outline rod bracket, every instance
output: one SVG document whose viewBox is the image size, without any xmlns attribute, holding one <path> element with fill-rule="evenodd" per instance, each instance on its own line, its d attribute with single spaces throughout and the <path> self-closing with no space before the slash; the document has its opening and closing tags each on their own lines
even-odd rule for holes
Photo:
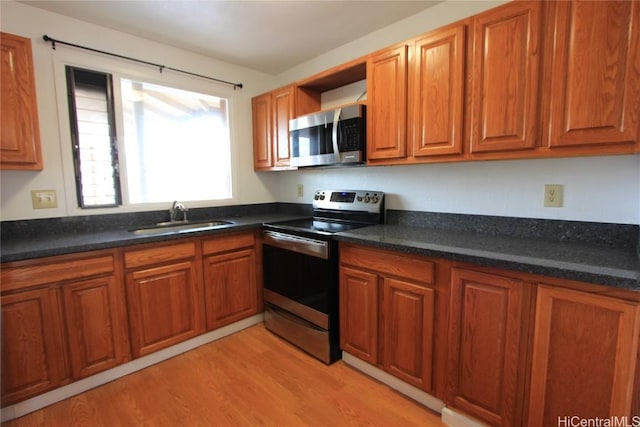
<svg viewBox="0 0 640 427">
<path fill-rule="evenodd" d="M 47 35 L 46 34 L 43 36 L 43 40 L 46 42 L 51 42 L 52 49 L 55 50 L 56 50 L 56 40 L 51 38 Z"/>
</svg>

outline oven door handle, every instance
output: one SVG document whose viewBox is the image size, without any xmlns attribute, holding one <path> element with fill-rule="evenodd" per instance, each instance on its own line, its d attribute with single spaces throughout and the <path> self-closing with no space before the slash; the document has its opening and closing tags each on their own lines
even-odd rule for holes
<svg viewBox="0 0 640 427">
<path fill-rule="evenodd" d="M 319 258 L 325 259 L 329 259 L 329 246 L 327 241 L 318 240 L 277 232 L 267 230 L 263 232 L 263 242 L 269 245 Z"/>
</svg>

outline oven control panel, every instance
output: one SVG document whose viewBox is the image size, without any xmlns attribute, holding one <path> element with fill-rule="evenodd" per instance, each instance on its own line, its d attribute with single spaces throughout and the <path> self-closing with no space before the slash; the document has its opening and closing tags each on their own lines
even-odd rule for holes
<svg viewBox="0 0 640 427">
<path fill-rule="evenodd" d="M 380 191 L 362 190 L 319 190 L 314 193 L 313 206 L 314 209 L 326 209 L 356 211 L 366 211 L 372 213 L 380 213 L 384 208 L 384 197 L 385 193 Z"/>
</svg>

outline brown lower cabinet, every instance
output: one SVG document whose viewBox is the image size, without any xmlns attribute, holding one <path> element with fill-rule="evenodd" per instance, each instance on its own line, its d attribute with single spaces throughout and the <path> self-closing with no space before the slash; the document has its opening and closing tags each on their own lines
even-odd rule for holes
<svg viewBox="0 0 640 427">
<path fill-rule="evenodd" d="M 442 276 L 443 269 L 428 258 L 401 254 L 358 246 L 341 244 L 340 251 L 340 328 L 341 349 L 369 363 L 377 366 L 389 373 L 420 389 L 437 394 L 440 387 L 434 376 L 435 368 L 442 359 L 435 350 L 437 337 L 442 336 L 440 331 L 445 326 L 437 316 L 437 303 L 444 300 L 441 285 L 446 283 Z M 444 351 L 443 347 L 438 347 L 439 351 Z"/>
<path fill-rule="evenodd" d="M 583 283 L 553 279 L 541 283 L 540 277 L 502 270 L 464 265 L 452 269 L 449 339 L 448 385 L 446 403 L 452 407 L 492 425 L 503 426 L 523 425 L 530 426 L 568 425 L 576 420 L 615 419 L 632 422 L 634 416 L 640 416 L 638 360 L 639 356 L 640 312 L 639 297 L 632 292 L 609 297 L 610 288 Z"/>
<path fill-rule="evenodd" d="M 201 263 L 196 257 L 197 241 L 187 240 L 179 243 L 151 245 L 140 249 L 124 251 L 124 262 L 132 351 L 134 357 L 139 357 L 173 345 L 201 334 L 204 330 L 202 281 L 200 277 Z"/>
<path fill-rule="evenodd" d="M 616 419 L 629 425 L 640 416 L 638 389 L 634 390 L 634 372 L 639 371 L 637 366 L 640 329 L 640 303 L 568 289 L 552 287 L 545 284 L 538 286 L 536 318 L 535 317 L 530 389 L 527 425 L 535 426 L 560 425 L 558 421 L 574 416 L 584 419 Z"/>
<path fill-rule="evenodd" d="M 2 406 L 14 403 L 126 362 L 130 357 L 123 289 L 117 280 L 118 270 L 115 251 L 101 251 L 69 256 L 63 256 L 3 264 L 1 305 L 2 315 Z"/>
<path fill-rule="evenodd" d="M 188 238 L 167 242 L 130 246 L 117 249 L 51 257 L 2 264 L 0 297 L 2 320 L 2 374 L 1 379 L 2 407 L 13 404 L 116 366 L 130 360 L 178 343 L 211 330 L 261 312 L 261 282 L 257 276 L 260 254 L 255 231 L 237 233 L 226 233 L 200 239 Z"/>
<path fill-rule="evenodd" d="M 532 287 L 521 280 L 504 275 L 468 269 L 453 268 L 451 275 L 451 299 L 450 303 L 448 383 L 446 400 L 448 404 L 493 425 L 504 426 L 516 425 L 522 411 L 522 393 L 524 386 L 524 365 L 527 346 L 528 315 L 531 301 L 530 294 Z"/>
<path fill-rule="evenodd" d="M 352 244 L 340 243 L 340 314 L 341 349 L 443 400 L 448 407 L 493 426 L 533 426 L 568 425 L 576 420 L 611 419 L 632 422 L 640 417 L 640 297 L 638 292 L 426 257 Z"/>
<path fill-rule="evenodd" d="M 213 330 L 261 312 L 261 288 L 257 277 L 256 246 L 256 238 L 253 232 L 217 237 L 203 241 L 203 260 L 204 294 L 206 314 L 206 330 Z"/>
<path fill-rule="evenodd" d="M 45 288 L 1 296 L 2 314 L 2 406 L 10 404 L 52 389 L 62 384 L 68 377 L 67 365 L 62 338 L 62 328 L 56 291 Z"/>
</svg>

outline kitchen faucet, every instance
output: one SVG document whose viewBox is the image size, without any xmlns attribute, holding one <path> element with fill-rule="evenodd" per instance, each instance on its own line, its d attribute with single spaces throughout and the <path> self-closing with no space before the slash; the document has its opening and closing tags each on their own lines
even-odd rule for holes
<svg viewBox="0 0 640 427">
<path fill-rule="evenodd" d="M 170 221 L 173 222 L 177 221 L 176 216 L 177 218 L 177 211 L 182 212 L 183 218 L 183 222 L 187 222 L 187 213 L 188 209 L 181 203 L 180 203 L 176 200 L 175 200 L 172 205 L 172 206 L 169 211 L 170 215 Z"/>
</svg>

